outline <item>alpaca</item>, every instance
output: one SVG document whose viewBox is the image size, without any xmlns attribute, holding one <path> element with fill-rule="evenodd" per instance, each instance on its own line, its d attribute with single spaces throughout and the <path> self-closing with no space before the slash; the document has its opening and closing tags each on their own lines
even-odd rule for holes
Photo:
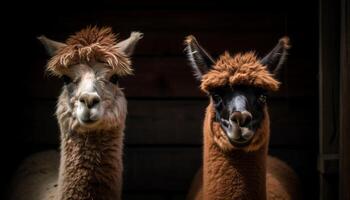
<svg viewBox="0 0 350 200">
<path fill-rule="evenodd" d="M 123 170 L 122 157 L 124 130 L 127 111 L 127 103 L 123 92 L 118 83 L 118 78 L 132 73 L 131 63 L 129 58 L 133 52 L 135 46 L 144 34 L 137 32 L 132 32 L 129 38 L 117 43 L 116 36 L 110 28 L 89 27 L 69 37 L 66 43 L 57 42 L 42 36 L 38 38 L 52 57 L 47 64 L 47 69 L 51 74 L 61 77 L 64 83 L 62 92 L 58 100 L 56 114 L 61 134 L 60 156 L 54 151 L 39 153 L 27 159 L 20 168 L 15 179 L 14 188 L 11 199 L 22 200 L 47 199 L 68 200 L 85 200 L 92 199 L 111 200 L 121 199 L 122 189 L 122 174 Z"/>
<path fill-rule="evenodd" d="M 206 110 L 203 132 L 204 144 L 203 166 L 196 174 L 187 198 L 192 199 L 224 200 L 233 199 L 249 200 L 280 199 L 290 200 L 299 199 L 298 178 L 291 168 L 281 161 L 267 155 L 270 134 L 268 109 L 266 103 L 266 92 L 277 91 L 280 83 L 275 77 L 285 59 L 290 40 L 286 37 L 282 38 L 269 54 L 260 59 L 252 52 L 231 56 L 227 51 L 216 61 L 201 47 L 194 36 L 188 36 L 185 41 L 187 55 L 196 77 L 201 82 L 200 89 L 210 97 L 210 102 Z"/>
</svg>

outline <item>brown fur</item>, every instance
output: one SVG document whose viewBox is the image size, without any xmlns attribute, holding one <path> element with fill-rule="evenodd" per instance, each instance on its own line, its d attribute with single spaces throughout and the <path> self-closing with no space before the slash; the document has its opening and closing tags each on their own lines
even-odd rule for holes
<svg viewBox="0 0 350 200">
<path fill-rule="evenodd" d="M 232 149 L 230 144 L 216 143 L 218 135 L 222 135 L 219 137 L 226 137 L 221 133 L 223 132 L 217 133 L 214 128 L 218 124 L 212 120 L 214 119 L 213 105 L 209 105 L 207 109 L 207 113 L 204 126 L 204 148 L 203 171 L 203 195 L 204 199 L 248 199 L 265 199 L 266 193 L 265 177 L 266 173 L 265 161 L 267 152 L 267 147 L 266 142 L 259 144 L 260 148 L 256 150 L 247 152 L 243 150 Z M 268 118 L 265 118 L 264 125 L 256 133 L 263 135 L 268 127 Z M 226 148 L 221 148 L 221 146 L 226 146 Z"/>
<path fill-rule="evenodd" d="M 290 200 L 299 199 L 298 180 L 295 173 L 283 162 L 275 158 L 268 157 L 267 155 L 270 133 L 270 124 L 267 106 L 264 109 L 264 118 L 261 126 L 256 132 L 252 142 L 247 146 L 243 148 L 235 148 L 229 141 L 218 123 L 214 121 L 215 113 L 212 101 L 207 108 L 204 124 L 204 150 L 203 167 L 197 174 L 192 184 L 188 199 L 226 200 L 231 199 L 250 200 L 281 199 Z M 232 57 L 227 53 L 221 56 L 212 68 L 201 78 L 201 89 L 206 93 L 215 88 L 226 86 L 243 85 L 261 88 L 270 91 L 274 91 L 278 90 L 280 84 L 268 70 L 252 52 L 244 54 L 238 54 Z M 186 42 L 191 42 L 191 38 L 187 38 Z M 288 40 L 281 41 L 288 42 Z"/>
<path fill-rule="evenodd" d="M 115 199 L 121 199 L 122 179 L 122 174 L 123 168 L 122 161 L 123 133 L 117 131 L 115 132 L 107 132 L 83 134 L 76 134 L 63 139 L 61 148 L 62 148 L 61 168 L 58 189 L 58 199 L 75 199 L 79 200 L 100 199 L 110 200 Z"/>
<path fill-rule="evenodd" d="M 242 54 L 238 54 L 232 57 L 230 55 L 228 52 L 225 52 L 219 59 L 213 67 L 213 69 L 203 76 L 201 85 L 201 89 L 206 92 L 207 92 L 214 88 L 220 87 L 226 85 L 246 85 L 250 86 L 259 87 L 271 91 L 275 91 L 279 89 L 280 82 L 276 80 L 266 67 L 261 64 L 253 52 Z"/>
<path fill-rule="evenodd" d="M 82 61 L 88 62 L 91 61 L 96 61 L 108 64 L 111 69 L 120 75 L 127 75 L 132 74 L 132 70 L 130 66 L 130 60 L 121 52 L 116 49 L 115 46 L 117 43 L 117 39 L 115 35 L 110 28 L 105 28 L 89 27 L 84 29 L 67 39 L 65 47 L 58 49 L 56 55 L 52 57 L 48 63 L 47 70 L 55 75 L 59 76 L 63 74 L 68 71 L 70 66 L 80 63 Z"/>
</svg>

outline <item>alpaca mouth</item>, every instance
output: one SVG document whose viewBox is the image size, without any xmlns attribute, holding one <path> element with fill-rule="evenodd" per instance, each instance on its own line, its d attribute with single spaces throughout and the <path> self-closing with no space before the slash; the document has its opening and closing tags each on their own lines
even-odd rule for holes
<svg viewBox="0 0 350 200">
<path fill-rule="evenodd" d="M 98 120 L 87 119 L 82 120 L 80 121 L 84 123 L 82 124 L 92 124 L 96 122 Z"/>
<path fill-rule="evenodd" d="M 233 146 L 242 147 L 246 146 L 250 144 L 254 135 L 254 134 L 251 130 L 247 130 L 247 132 L 238 137 L 232 137 L 232 135 L 236 134 L 237 136 L 237 133 L 233 133 L 227 132 L 225 130 L 226 135 L 228 138 L 230 142 Z M 242 130 L 240 130 L 240 132 L 245 132 Z"/>
<path fill-rule="evenodd" d="M 222 123 L 220 123 L 224 133 L 228 139 L 230 143 L 234 146 L 239 147 L 244 147 L 250 144 L 254 136 L 254 132 L 250 129 L 246 127 L 241 127 L 236 123 L 232 122 L 226 123 L 228 122 L 225 120 L 226 122 Z"/>
<path fill-rule="evenodd" d="M 242 137 L 241 137 L 237 139 L 235 139 L 228 137 L 229 140 L 232 145 L 238 147 L 244 147 L 250 144 L 252 140 L 252 138 L 247 139 Z"/>
<path fill-rule="evenodd" d="M 89 114 L 85 114 L 84 116 L 78 117 L 80 123 L 83 125 L 89 126 L 93 125 L 99 121 L 96 117 L 94 117 Z"/>
</svg>

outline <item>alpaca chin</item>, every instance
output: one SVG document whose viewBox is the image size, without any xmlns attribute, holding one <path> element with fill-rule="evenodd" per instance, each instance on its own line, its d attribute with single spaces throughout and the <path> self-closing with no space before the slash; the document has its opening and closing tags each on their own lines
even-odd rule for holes
<svg viewBox="0 0 350 200">
<path fill-rule="evenodd" d="M 74 120 L 74 122 L 72 122 L 70 130 L 71 133 L 79 133 L 84 134 L 108 131 L 118 128 L 118 129 L 123 127 L 125 126 L 121 126 L 118 122 L 119 120 L 107 118 L 103 118 L 99 120 L 89 123 L 83 123 L 78 120 Z"/>
<path fill-rule="evenodd" d="M 227 138 L 228 141 L 236 148 L 243 148 L 249 145 L 251 142 L 254 136 L 254 132 L 251 130 L 245 127 L 237 127 L 236 129 L 232 130 L 230 130 L 224 127 L 222 127 L 221 134 L 224 134 Z M 237 133 L 238 132 L 240 133 Z"/>
</svg>

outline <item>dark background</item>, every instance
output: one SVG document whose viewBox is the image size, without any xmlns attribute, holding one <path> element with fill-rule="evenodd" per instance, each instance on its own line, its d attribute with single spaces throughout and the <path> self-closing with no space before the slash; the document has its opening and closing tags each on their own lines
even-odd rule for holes
<svg viewBox="0 0 350 200">
<path fill-rule="evenodd" d="M 133 59 L 134 75 L 120 81 L 128 99 L 128 111 L 124 156 L 124 199 L 184 199 L 194 174 L 201 164 L 202 142 L 202 123 L 205 108 L 208 103 L 206 96 L 199 91 L 199 83 L 195 81 L 185 56 L 183 42 L 185 35 L 194 34 L 204 47 L 215 57 L 227 50 L 232 53 L 254 50 L 261 56 L 268 52 L 277 42 L 280 37 L 287 35 L 291 38 L 292 46 L 288 60 L 281 73 L 282 86 L 280 91 L 271 95 L 268 101 L 271 118 L 271 131 L 270 154 L 277 156 L 293 167 L 301 178 L 306 199 L 317 199 L 319 193 L 318 188 L 317 158 L 318 144 L 318 1 L 244 1 L 227 3 L 216 1 L 188 1 L 180 0 L 173 2 L 154 0 L 131 0 L 121 2 L 117 1 L 75 2 L 56 1 L 19 3 L 11 8 L 10 15 L 2 17 L 6 25 L 4 43 L 9 55 L 3 71 L 4 90 L 8 95 L 2 99 L 9 110 L 4 121 L 4 130 L 1 134 L 1 154 L 3 161 L 1 173 L 2 194 L 6 193 L 12 174 L 23 158 L 35 152 L 47 149 L 58 149 L 59 135 L 54 115 L 56 99 L 60 92 L 61 82 L 56 78 L 46 76 L 44 72 L 48 57 L 36 37 L 43 34 L 54 40 L 63 41 L 70 35 L 89 25 L 110 26 L 123 39 L 127 37 L 131 31 L 141 31 L 145 35 L 137 47 Z"/>
</svg>

